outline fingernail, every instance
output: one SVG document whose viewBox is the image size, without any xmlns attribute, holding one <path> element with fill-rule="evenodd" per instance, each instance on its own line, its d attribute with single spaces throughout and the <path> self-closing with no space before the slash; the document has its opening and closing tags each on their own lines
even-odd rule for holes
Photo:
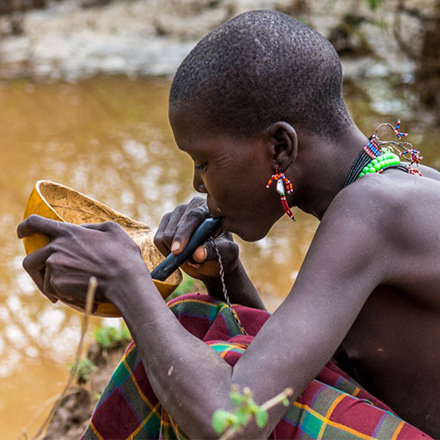
<svg viewBox="0 0 440 440">
<path fill-rule="evenodd" d="M 181 245 L 179 241 L 174 241 L 171 248 L 171 252 L 176 252 L 180 250 Z"/>
<path fill-rule="evenodd" d="M 194 260 L 195 260 L 200 263 L 202 263 L 206 260 L 207 256 L 207 251 L 205 247 L 206 246 L 200 246 L 193 255 Z"/>
</svg>

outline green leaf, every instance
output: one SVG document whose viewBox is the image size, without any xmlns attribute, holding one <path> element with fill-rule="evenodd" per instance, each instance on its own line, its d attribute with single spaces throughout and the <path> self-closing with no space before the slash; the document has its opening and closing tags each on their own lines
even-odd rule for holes
<svg viewBox="0 0 440 440">
<path fill-rule="evenodd" d="M 246 426 L 248 422 L 249 418 L 249 415 L 247 411 L 243 408 L 235 414 L 235 415 L 237 419 L 239 426 Z"/>
<path fill-rule="evenodd" d="M 262 428 L 267 424 L 268 420 L 268 412 L 264 410 L 260 409 L 259 410 L 256 414 L 255 414 L 257 426 L 260 428 Z"/>
<path fill-rule="evenodd" d="M 252 401 L 249 405 L 249 412 L 251 415 L 255 415 L 256 414 L 260 411 L 261 411 L 259 405 Z"/>
<path fill-rule="evenodd" d="M 231 402 L 234 406 L 239 406 L 243 401 L 243 397 L 240 393 L 235 391 L 231 391 L 229 395 Z"/>
<path fill-rule="evenodd" d="M 213 428 L 217 435 L 219 435 L 223 433 L 232 423 L 231 422 L 231 418 L 232 414 L 225 410 L 221 409 L 219 409 L 214 412 L 212 420 L 212 424 Z"/>
<path fill-rule="evenodd" d="M 122 326 L 118 328 L 104 326 L 106 327 L 96 328 L 94 332 L 95 339 L 102 350 L 118 346 L 122 342 L 130 341 L 131 337 L 128 329 L 124 324 Z"/>
</svg>

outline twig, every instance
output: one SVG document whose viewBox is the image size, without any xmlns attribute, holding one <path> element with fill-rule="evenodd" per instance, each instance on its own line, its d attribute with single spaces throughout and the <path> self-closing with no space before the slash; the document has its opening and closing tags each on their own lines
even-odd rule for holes
<svg viewBox="0 0 440 440">
<path fill-rule="evenodd" d="M 48 427 L 52 419 L 59 407 L 62 401 L 66 396 L 74 381 L 78 370 L 79 363 L 81 359 L 83 349 L 89 321 L 89 316 L 92 310 L 95 295 L 97 287 L 97 281 L 95 277 L 91 277 L 89 281 L 88 289 L 86 299 L 86 305 L 81 327 L 81 336 L 77 348 L 74 363 L 69 375 L 66 385 L 53 406 L 49 414 L 36 433 L 31 438 L 31 440 L 40 440 L 46 433 Z M 24 429 L 22 439 L 28 440 L 28 435 Z"/>
<path fill-rule="evenodd" d="M 293 389 L 289 387 L 282 392 L 267 401 L 260 406 L 260 410 L 267 411 L 277 405 L 281 403 L 293 395 Z M 236 434 L 240 433 L 247 424 L 252 420 L 253 416 L 252 414 L 247 414 L 247 423 L 244 425 L 242 425 L 238 428 L 231 426 L 223 433 L 219 440 L 229 440 Z M 244 392 L 250 393 L 250 389 L 248 392 L 245 388 Z"/>
<path fill-rule="evenodd" d="M 261 405 L 260 408 L 266 411 L 267 411 L 273 407 L 281 403 L 287 398 L 291 397 L 293 394 L 293 389 L 289 387 L 290 388 L 287 388 L 281 393 L 275 396 L 266 402 Z"/>
</svg>

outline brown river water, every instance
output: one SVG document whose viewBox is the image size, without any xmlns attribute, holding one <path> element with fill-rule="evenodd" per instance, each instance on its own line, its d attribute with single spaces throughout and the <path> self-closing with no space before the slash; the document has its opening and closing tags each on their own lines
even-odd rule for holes
<svg viewBox="0 0 440 440">
<path fill-rule="evenodd" d="M 167 99 L 169 84 L 166 80 L 132 80 L 122 77 L 91 79 L 76 83 L 35 84 L 24 81 L 0 82 L 0 232 L 1 236 L 0 297 L 0 440 L 16 439 L 24 429 L 32 434 L 66 381 L 69 364 L 73 359 L 80 333 L 81 315 L 66 306 L 50 304 L 37 290 L 21 266 L 24 251 L 22 244 L 16 237 L 15 229 L 22 217 L 26 201 L 35 182 L 40 179 L 49 179 L 75 188 L 132 217 L 148 224 L 155 229 L 164 213 L 195 195 L 192 186 L 192 165 L 189 159 L 175 147 L 167 118 Z M 252 279 L 272 310 L 286 296 L 300 266 L 318 223 L 312 217 L 297 212 L 297 222 L 293 225 L 288 217 L 277 223 L 266 239 L 256 243 L 240 243 L 242 259 Z M 379 122 L 394 122 L 399 115 L 403 120 L 401 130 L 411 132 L 410 140 L 422 150 L 426 163 L 440 169 L 440 153 L 436 145 L 439 133 L 427 124 L 428 115 L 410 110 L 411 96 L 402 95 L 387 82 L 372 80 L 361 87 L 346 86 L 348 104 L 354 118 L 365 133 L 371 133 Z M 101 319 L 93 319 L 93 325 L 101 324 Z M 119 321 L 106 319 L 104 325 Z"/>
</svg>

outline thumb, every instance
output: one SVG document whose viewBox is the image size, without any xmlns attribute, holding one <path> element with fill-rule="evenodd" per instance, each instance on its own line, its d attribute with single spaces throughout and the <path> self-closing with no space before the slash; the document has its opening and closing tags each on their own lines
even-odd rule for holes
<svg viewBox="0 0 440 440">
<path fill-rule="evenodd" d="M 203 263 L 207 259 L 208 253 L 207 249 L 206 249 L 205 245 L 202 245 L 197 248 L 193 255 L 193 259 L 198 263 Z"/>
</svg>

